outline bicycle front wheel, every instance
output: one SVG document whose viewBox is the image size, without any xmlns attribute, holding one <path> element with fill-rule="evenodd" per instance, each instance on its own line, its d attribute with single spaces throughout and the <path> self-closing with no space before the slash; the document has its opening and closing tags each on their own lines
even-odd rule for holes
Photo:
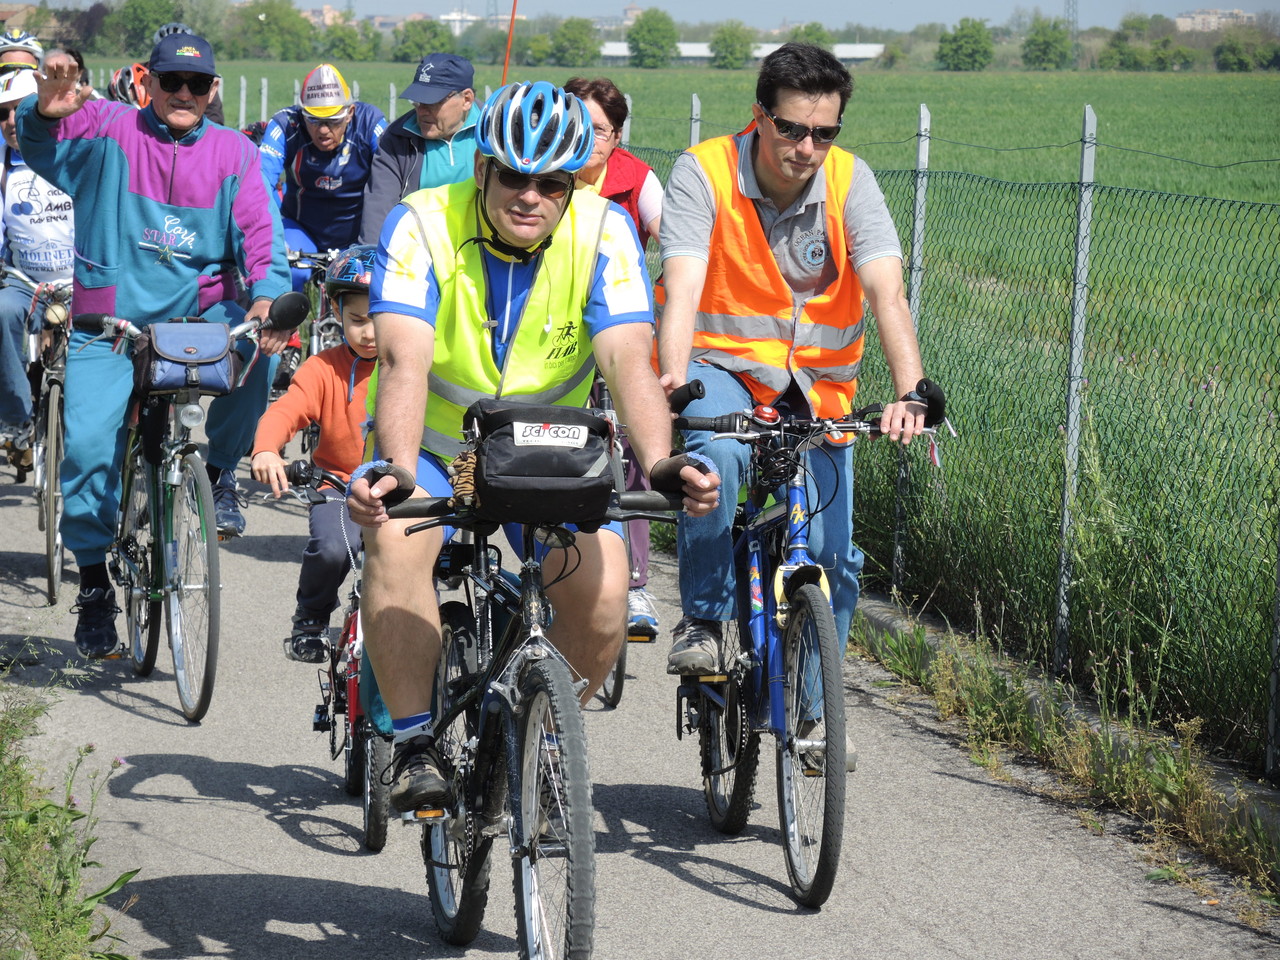
<svg viewBox="0 0 1280 960">
<path fill-rule="evenodd" d="M 521 681 L 524 711 L 517 717 L 517 756 L 512 758 L 514 885 L 519 955 L 526 960 L 586 960 L 591 956 L 594 924 L 594 843 L 590 785 L 583 723 L 579 703 L 566 666 L 560 660 L 550 658 L 532 662 Z"/>
<path fill-rule="evenodd" d="M 492 838 L 479 836 L 479 811 L 469 808 L 462 750 L 475 731 L 476 710 L 466 710 L 438 735 L 437 747 L 453 775 L 453 807 L 446 819 L 423 826 L 422 849 L 433 916 L 443 939 L 453 945 L 468 945 L 478 934 L 487 905 Z M 438 666 L 433 705 L 436 716 L 442 716 L 452 703 L 455 693 L 476 668 L 476 623 L 469 607 L 462 602 L 450 601 L 441 604 L 441 654 Z M 490 784 L 490 789 L 501 789 L 501 784 Z"/>
<path fill-rule="evenodd" d="M 833 886 L 841 850 L 846 787 L 844 699 L 834 620 L 829 602 L 817 584 L 806 584 L 792 595 L 784 638 L 785 729 L 777 751 L 778 806 L 788 873 L 794 897 L 804 906 L 819 907 L 828 899 Z"/>
<path fill-rule="evenodd" d="M 189 454 L 181 460 L 179 485 L 170 491 L 166 544 L 166 612 L 180 702 L 184 714 L 190 721 L 198 721 L 206 714 L 212 695 L 216 673 L 220 611 L 220 579 L 216 525 L 211 485 L 204 462 L 197 454 Z"/>
<path fill-rule="evenodd" d="M 37 427 L 35 448 L 33 458 L 40 491 L 41 508 L 40 523 L 46 538 L 46 558 L 47 598 L 50 605 L 57 605 L 64 566 L 65 553 L 60 528 L 63 501 L 60 486 L 60 462 L 62 455 L 63 423 L 62 406 L 62 385 L 56 381 L 51 381 L 45 394 Z"/>
<path fill-rule="evenodd" d="M 137 675 L 145 677 L 152 673 L 157 657 L 161 624 L 160 601 L 155 599 L 154 580 L 159 570 L 151 507 L 153 469 L 146 461 L 139 436 L 136 433 L 122 476 L 120 525 L 115 550 L 119 560 L 117 573 L 124 588 L 127 639 L 132 667 Z"/>
<path fill-rule="evenodd" d="M 712 826 L 720 832 L 731 835 L 739 834 L 746 827 L 752 805 L 759 760 L 759 735 L 753 729 L 746 703 L 746 677 L 741 667 L 732 667 L 724 690 L 724 705 L 704 702 L 703 722 L 700 728 L 700 747 L 703 766 L 704 796 Z M 721 662 L 735 664 L 739 651 L 739 625 L 737 621 L 722 622 Z"/>
</svg>

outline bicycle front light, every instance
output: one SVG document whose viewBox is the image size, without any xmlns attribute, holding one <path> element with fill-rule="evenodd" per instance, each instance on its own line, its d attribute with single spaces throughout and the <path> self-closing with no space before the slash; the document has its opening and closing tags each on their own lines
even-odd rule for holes
<svg viewBox="0 0 1280 960">
<path fill-rule="evenodd" d="M 190 430 L 199 426 L 205 421 L 205 412 L 199 403 L 190 403 L 182 406 L 179 412 L 179 420 L 182 426 Z"/>
</svg>

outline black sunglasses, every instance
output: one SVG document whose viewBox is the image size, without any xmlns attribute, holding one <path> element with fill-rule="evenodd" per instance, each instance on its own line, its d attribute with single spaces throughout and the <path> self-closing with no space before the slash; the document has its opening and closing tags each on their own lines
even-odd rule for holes
<svg viewBox="0 0 1280 960">
<path fill-rule="evenodd" d="M 9 119 L 12 111 L 11 108 L 6 106 L 7 107 L 0 107 L 0 123 L 7 122 Z"/>
<path fill-rule="evenodd" d="M 765 116 L 771 121 L 780 136 L 791 141 L 800 142 L 810 136 L 815 144 L 827 144 L 832 142 L 837 138 L 842 126 L 842 122 L 834 125 L 809 127 L 795 122 L 782 119 L 775 116 L 762 104 L 757 102 Z"/>
<path fill-rule="evenodd" d="M 199 97 L 208 94 L 216 77 L 209 75 L 185 76 L 175 73 L 157 73 L 155 75 L 162 90 L 167 93 L 177 93 L 185 85 L 193 96 Z"/>
<path fill-rule="evenodd" d="M 499 182 L 508 189 L 518 192 L 525 192 L 532 183 L 540 195 L 546 199 L 557 200 L 563 198 L 573 186 L 572 182 L 559 177 L 526 175 L 494 164 L 494 168 Z"/>
</svg>

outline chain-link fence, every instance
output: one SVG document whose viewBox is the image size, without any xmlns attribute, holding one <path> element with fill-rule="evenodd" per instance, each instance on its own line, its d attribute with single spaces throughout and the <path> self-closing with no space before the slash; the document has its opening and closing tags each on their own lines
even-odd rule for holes
<svg viewBox="0 0 1280 960">
<path fill-rule="evenodd" d="M 1080 184 L 1014 184 L 956 172 L 876 171 L 911 261 L 920 264 L 909 279 L 927 371 L 947 388 L 958 438 L 943 439 L 944 469 L 930 467 L 920 443 L 904 452 L 886 443 L 860 446 L 856 467 L 858 542 L 868 556 L 866 580 L 882 590 L 893 586 L 895 543 L 902 553 L 902 594 L 962 627 L 982 626 L 1018 652 L 1072 676 L 1125 715 L 1145 724 L 1200 718 L 1203 741 L 1276 776 L 1277 653 L 1280 627 L 1280 207 Z M 878 345 L 870 343 L 860 393 L 867 401 L 888 399 L 891 387 Z M 675 154 L 631 147 L 665 177 Z"/>
</svg>

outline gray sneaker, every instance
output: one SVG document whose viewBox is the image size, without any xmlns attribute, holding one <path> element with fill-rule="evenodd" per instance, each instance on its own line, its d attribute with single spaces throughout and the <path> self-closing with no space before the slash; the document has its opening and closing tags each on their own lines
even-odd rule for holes
<svg viewBox="0 0 1280 960">
<path fill-rule="evenodd" d="M 677 675 L 714 673 L 718 668 L 722 629 L 719 622 L 684 615 L 673 631 L 673 643 L 668 659 L 667 673 Z"/>
<path fill-rule="evenodd" d="M 656 638 L 659 624 L 658 617 L 651 598 L 643 587 L 636 587 L 628 590 L 628 623 L 627 632 L 629 637 L 645 640 L 652 640 Z"/>
</svg>

